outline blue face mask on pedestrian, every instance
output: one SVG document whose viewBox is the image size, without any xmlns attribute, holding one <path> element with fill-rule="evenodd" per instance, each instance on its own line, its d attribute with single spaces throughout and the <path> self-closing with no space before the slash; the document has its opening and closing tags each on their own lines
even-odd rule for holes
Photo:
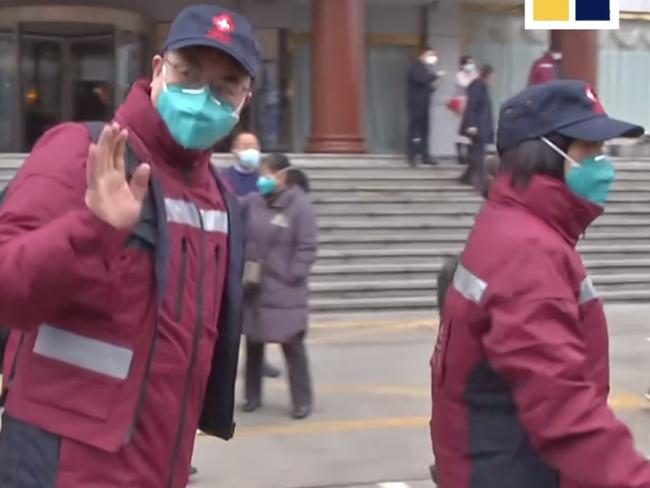
<svg viewBox="0 0 650 488">
<path fill-rule="evenodd" d="M 239 114 L 244 102 L 237 109 L 227 102 L 221 101 L 214 97 L 209 87 L 205 86 L 196 89 L 183 87 L 182 85 L 170 85 L 165 81 L 166 75 L 166 66 L 162 66 L 162 73 L 164 86 L 156 105 L 158 111 L 174 139 L 183 148 L 195 150 L 205 150 L 211 147 L 218 141 L 226 137 L 233 129 L 239 120 Z"/>
<path fill-rule="evenodd" d="M 568 172 L 565 178 L 566 184 L 574 193 L 591 202 L 603 207 L 607 201 L 610 190 L 615 178 L 615 170 L 612 161 L 606 156 L 601 154 L 591 156 L 579 162 L 577 162 L 545 137 L 542 140 L 571 163 L 571 168 Z"/>
</svg>

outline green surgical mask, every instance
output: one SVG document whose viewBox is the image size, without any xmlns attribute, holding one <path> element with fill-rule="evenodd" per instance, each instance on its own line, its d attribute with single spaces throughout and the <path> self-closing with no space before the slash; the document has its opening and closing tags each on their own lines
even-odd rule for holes
<svg viewBox="0 0 650 488">
<path fill-rule="evenodd" d="M 542 140 L 553 149 L 573 164 L 566 177 L 566 184 L 577 195 L 597 205 L 604 206 L 607 200 L 610 190 L 615 178 L 615 170 L 612 162 L 606 155 L 595 155 L 578 162 L 574 160 L 567 154 L 546 138 L 544 136 Z"/>
<path fill-rule="evenodd" d="M 178 85 L 169 85 L 165 82 L 164 87 L 157 101 L 157 109 L 174 139 L 182 148 L 197 150 L 205 150 L 211 147 L 218 141 L 228 136 L 239 120 L 239 111 L 226 102 L 219 101 L 213 96 L 208 86 L 196 89 L 188 88 Z M 163 78 L 165 75 L 165 67 L 163 67 Z"/>
</svg>

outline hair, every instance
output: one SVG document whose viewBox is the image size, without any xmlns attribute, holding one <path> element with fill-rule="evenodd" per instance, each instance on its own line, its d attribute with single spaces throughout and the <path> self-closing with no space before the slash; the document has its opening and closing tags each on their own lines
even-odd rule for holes
<svg viewBox="0 0 650 488">
<path fill-rule="evenodd" d="M 233 150 L 237 144 L 240 138 L 245 135 L 249 135 L 253 136 L 257 139 L 259 144 L 259 139 L 257 135 L 254 133 L 250 131 L 244 130 L 242 130 L 232 134 L 231 146 L 231 150 Z"/>
<path fill-rule="evenodd" d="M 285 154 L 279 153 L 272 153 L 264 158 L 263 162 L 269 169 L 274 174 L 284 170 L 287 170 L 287 187 L 300 187 L 305 193 L 310 193 L 310 183 L 306 174 L 302 171 L 296 168 L 292 167 L 290 160 Z"/>
<path fill-rule="evenodd" d="M 470 60 L 474 59 L 473 56 L 469 55 L 464 55 L 460 57 L 459 63 L 461 68 L 468 64 Z"/>
<path fill-rule="evenodd" d="M 501 156 L 501 166 L 500 171 L 511 174 L 512 184 L 515 188 L 525 189 L 535 175 L 543 175 L 564 181 L 564 174 L 565 158 L 560 154 L 540 139 L 532 139 L 521 143 Z M 575 140 L 559 134 L 555 133 L 545 136 L 564 152 L 568 152 L 569 148 Z"/>
<path fill-rule="evenodd" d="M 424 45 L 420 51 L 422 54 L 429 51 L 435 51 L 435 49 L 430 45 Z"/>
<path fill-rule="evenodd" d="M 480 76 L 481 80 L 485 80 L 491 75 L 495 72 L 495 70 L 493 66 L 489 64 L 486 64 L 481 67 Z"/>
</svg>

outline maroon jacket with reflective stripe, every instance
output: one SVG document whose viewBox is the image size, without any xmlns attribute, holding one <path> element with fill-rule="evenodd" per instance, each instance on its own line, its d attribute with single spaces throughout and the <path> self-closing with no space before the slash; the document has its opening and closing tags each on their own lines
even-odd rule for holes
<svg viewBox="0 0 650 488">
<path fill-rule="evenodd" d="M 529 86 L 546 83 L 555 80 L 559 78 L 559 62 L 553 59 L 550 53 L 546 52 L 543 56 L 536 60 L 530 70 L 528 84 Z"/>
<path fill-rule="evenodd" d="M 212 388 L 215 365 L 226 387 L 219 392 L 223 412 L 203 412 L 205 418 L 221 414 L 228 424 L 223 436 L 231 436 L 233 393 L 242 315 L 226 308 L 239 299 L 244 239 L 234 249 L 229 240 L 237 216 L 230 214 L 210 164 L 210 153 L 183 150 L 174 141 L 151 102 L 147 82 L 137 83 L 115 118 L 130 130 L 129 144 L 142 162 L 150 162 L 166 220 L 151 229 L 137 226 L 132 233 L 117 231 L 95 218 L 84 206 L 85 166 L 90 142 L 87 128 L 80 124 L 64 124 L 48 132 L 39 142 L 13 182 L 0 213 L 0 322 L 15 329 L 5 371 L 11 376 L 6 410 L 9 415 L 62 437 L 57 486 L 63 488 L 130 486 L 141 488 L 186 487 L 192 450 L 207 387 Z M 13 373 L 9 373 L 15 354 L 20 335 L 22 339 Z M 161 247 L 166 258 L 161 267 L 157 260 Z M 232 343 L 222 348 L 222 334 Z M 159 297 L 161 275 L 165 284 Z"/>
<path fill-rule="evenodd" d="M 526 189 L 514 190 L 507 174 L 496 181 L 469 237 L 446 299 L 437 344 L 431 363 L 433 403 L 431 434 L 440 486 L 455 488 L 579 488 L 650 488 L 650 464 L 635 451 L 630 431 L 617 420 L 608 406 L 609 375 L 607 327 L 602 305 L 575 248 L 577 240 L 603 209 L 573 194 L 562 181 L 536 175 Z"/>
</svg>

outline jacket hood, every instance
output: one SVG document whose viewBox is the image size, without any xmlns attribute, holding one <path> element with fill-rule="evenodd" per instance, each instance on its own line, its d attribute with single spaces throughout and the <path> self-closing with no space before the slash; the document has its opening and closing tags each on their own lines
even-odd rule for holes
<svg viewBox="0 0 650 488">
<path fill-rule="evenodd" d="M 511 178 L 508 173 L 498 178 L 491 188 L 489 201 L 504 205 L 522 208 L 534 215 L 558 232 L 568 243 L 575 247 L 580 236 L 584 234 L 593 221 L 603 214 L 603 208 L 584 199 L 573 193 L 565 183 L 552 177 L 537 175 L 532 178 L 528 186 L 522 189 L 514 188 L 511 183 Z"/>
<path fill-rule="evenodd" d="M 153 104 L 151 98 L 150 80 L 143 79 L 135 83 L 124 102 L 119 108 L 116 114 L 116 120 L 134 132 L 147 148 L 151 152 L 171 166 L 185 170 L 208 164 L 210 158 L 211 150 L 198 151 L 183 148 L 175 141 L 164 121 Z"/>
</svg>

